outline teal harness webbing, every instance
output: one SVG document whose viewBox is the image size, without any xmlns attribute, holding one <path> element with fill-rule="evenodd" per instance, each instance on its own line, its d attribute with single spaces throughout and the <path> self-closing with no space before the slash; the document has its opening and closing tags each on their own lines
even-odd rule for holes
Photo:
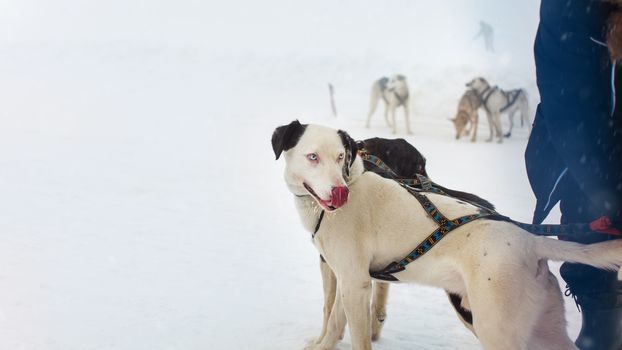
<svg viewBox="0 0 622 350">
<path fill-rule="evenodd" d="M 478 213 L 459 217 L 451 220 L 444 216 L 432 202 L 424 195 L 420 192 L 429 192 L 446 195 L 443 191 L 437 188 L 431 180 L 424 176 L 418 174 L 416 179 L 402 179 L 379 158 L 362 151 L 359 155 L 365 161 L 370 162 L 385 172 L 416 198 L 431 219 L 438 223 L 438 228 L 435 230 L 404 258 L 399 261 L 394 261 L 383 269 L 379 271 L 370 271 L 370 275 L 374 278 L 389 281 L 400 281 L 393 274 L 405 270 L 406 266 L 426 253 L 443 238 L 450 232 L 463 225 L 478 219 L 497 215 L 494 211 L 486 210 L 482 210 Z"/>
<path fill-rule="evenodd" d="M 374 278 L 389 281 L 400 281 L 392 274 L 405 270 L 406 266 L 426 253 L 437 243 L 451 231 L 465 224 L 484 217 L 495 215 L 493 212 L 483 212 L 464 216 L 451 220 L 444 216 L 432 202 L 424 195 L 418 192 L 418 190 L 405 185 L 401 185 L 405 188 L 416 198 L 430 217 L 440 226 L 433 232 L 405 257 L 399 261 L 393 262 L 380 271 L 370 271 L 370 275 Z"/>
<path fill-rule="evenodd" d="M 359 152 L 359 156 L 365 161 L 369 162 L 373 164 L 387 174 L 388 174 L 388 177 L 404 186 L 429 192 L 440 194 L 445 194 L 443 191 L 434 186 L 433 182 L 428 178 L 422 175 L 416 174 L 416 179 L 410 179 L 402 178 L 398 175 L 389 167 L 378 157 L 367 153 L 363 151 Z"/>
</svg>

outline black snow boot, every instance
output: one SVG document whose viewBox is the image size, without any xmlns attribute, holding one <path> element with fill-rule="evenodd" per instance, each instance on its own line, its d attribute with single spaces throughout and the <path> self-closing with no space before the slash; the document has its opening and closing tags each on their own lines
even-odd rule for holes
<svg viewBox="0 0 622 350">
<path fill-rule="evenodd" d="M 565 263 L 560 270 L 563 278 L 568 282 L 568 293 L 573 295 L 582 315 L 582 328 L 575 343 L 580 350 L 622 350 L 622 282 L 618 281 L 615 272 L 607 272 L 583 265 Z"/>
<path fill-rule="evenodd" d="M 578 348 L 582 350 L 622 350 L 622 304 L 617 307 L 607 308 L 592 308 L 581 304 L 582 320 L 582 327 L 578 337 L 575 342 Z M 577 302 L 580 303 L 582 299 L 585 300 L 586 296 L 577 296 Z M 622 300 L 622 297 L 617 298 Z"/>
</svg>

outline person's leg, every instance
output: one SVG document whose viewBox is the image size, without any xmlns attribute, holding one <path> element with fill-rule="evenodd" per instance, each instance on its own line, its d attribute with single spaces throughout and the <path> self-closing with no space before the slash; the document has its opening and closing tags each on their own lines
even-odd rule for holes
<svg viewBox="0 0 622 350">
<path fill-rule="evenodd" d="M 622 180 L 619 123 L 620 106 L 616 106 L 617 117 L 612 118 L 612 65 L 607 48 L 599 43 L 605 40 L 606 22 L 612 8 L 610 3 L 586 0 L 541 0 L 540 21 L 534 49 L 538 85 L 541 101 L 526 157 L 530 181 L 538 199 L 534 222 L 540 223 L 557 199 L 561 198 L 562 223 L 589 222 L 605 214 L 614 220 L 620 220 L 622 189 L 619 185 Z M 560 272 L 582 309 L 583 325 L 577 344 L 582 349 L 617 350 L 622 348 L 622 288 L 615 274 L 576 264 L 564 264 Z M 611 238 L 601 234 L 586 235 L 566 239 L 586 243 L 590 243 Z M 561 175 L 562 180 L 557 187 Z"/>
<path fill-rule="evenodd" d="M 564 263 L 560 270 L 561 276 L 567 282 L 568 292 L 572 294 L 581 310 L 583 323 L 581 331 L 576 341 L 577 346 L 583 350 L 622 350 L 622 282 L 618 281 L 616 272 L 606 271 L 589 266 L 580 264 Z M 560 203 L 560 209 L 562 213 L 562 224 L 572 223 L 589 222 L 601 216 L 594 212 L 587 197 L 580 191 L 578 186 L 571 176 L 566 176 L 562 184 L 565 190 Z M 600 234 L 587 234 L 565 238 L 573 241 L 583 243 L 594 243 L 610 239 L 614 239 L 617 237 Z"/>
</svg>

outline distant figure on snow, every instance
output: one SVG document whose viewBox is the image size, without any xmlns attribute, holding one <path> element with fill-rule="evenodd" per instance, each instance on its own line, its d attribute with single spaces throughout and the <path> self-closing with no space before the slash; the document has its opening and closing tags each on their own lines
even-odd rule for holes
<svg viewBox="0 0 622 350">
<path fill-rule="evenodd" d="M 490 52 L 494 52 L 493 40 L 494 38 L 494 31 L 491 25 L 484 21 L 480 21 L 479 24 L 480 24 L 480 28 L 479 32 L 475 35 L 474 40 L 481 36 L 484 38 L 485 48 L 486 50 Z"/>
</svg>

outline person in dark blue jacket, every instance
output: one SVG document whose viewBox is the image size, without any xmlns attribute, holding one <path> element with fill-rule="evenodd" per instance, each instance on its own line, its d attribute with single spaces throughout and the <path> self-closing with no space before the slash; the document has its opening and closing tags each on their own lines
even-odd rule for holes
<svg viewBox="0 0 622 350">
<path fill-rule="evenodd" d="M 537 80 L 541 101 L 537 109 L 534 124 L 525 155 L 528 176 L 537 201 L 533 222 L 539 224 L 544 220 L 552 208 L 559 202 L 562 216 L 561 223 L 589 223 L 606 215 L 614 224 L 619 228 L 622 216 L 622 67 L 611 58 L 606 42 L 608 30 L 607 19 L 620 8 L 616 4 L 604 1 L 576 0 L 541 0 L 540 21 L 534 46 Z M 576 343 L 580 349 L 622 350 L 622 282 L 618 281 L 616 273 L 596 269 L 585 265 L 564 263 L 560 272 L 568 287 L 567 295 L 573 295 L 582 313 L 582 328 Z M 583 243 L 589 243 L 622 237 L 602 234 L 586 234 L 570 237 L 559 237 Z"/>
</svg>

